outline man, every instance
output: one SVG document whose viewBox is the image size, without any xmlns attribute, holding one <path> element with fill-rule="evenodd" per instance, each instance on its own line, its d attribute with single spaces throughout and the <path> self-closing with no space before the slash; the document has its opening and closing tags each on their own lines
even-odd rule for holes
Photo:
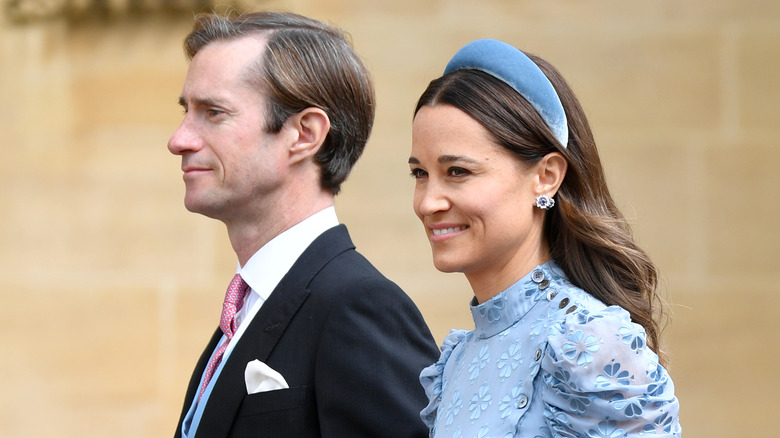
<svg viewBox="0 0 780 438">
<path fill-rule="evenodd" d="M 344 226 L 338 224 L 333 205 L 335 195 L 364 148 L 374 117 L 374 93 L 367 71 L 339 30 L 302 16 L 280 13 L 256 13 L 229 19 L 213 15 L 200 15 L 184 46 L 191 61 L 179 101 L 185 110 L 184 120 L 168 142 L 169 151 L 182 157 L 186 209 L 224 222 L 238 259 L 238 273 L 227 293 L 220 324 L 196 366 L 187 391 L 176 437 L 396 437 L 428 436 L 418 414 L 427 402 L 418 380 L 419 372 L 439 356 L 428 328 L 411 300 L 356 251 Z"/>
</svg>

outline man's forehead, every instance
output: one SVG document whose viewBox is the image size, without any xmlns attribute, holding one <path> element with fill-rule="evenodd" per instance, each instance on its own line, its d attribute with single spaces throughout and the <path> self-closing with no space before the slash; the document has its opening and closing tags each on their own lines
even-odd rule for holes
<svg viewBox="0 0 780 438">
<path fill-rule="evenodd" d="M 182 96 L 188 99 L 192 97 L 187 94 L 213 94 L 210 90 L 221 85 L 247 86 L 253 88 L 251 79 L 253 72 L 252 68 L 257 64 L 265 49 L 265 42 L 255 37 L 248 36 L 229 40 L 212 42 L 200 49 L 193 58 L 188 68 L 183 89 Z"/>
<path fill-rule="evenodd" d="M 216 39 L 204 45 L 193 57 L 193 61 L 200 55 L 204 53 L 208 54 L 225 52 L 229 53 L 240 52 L 243 58 L 254 59 L 264 53 L 267 45 L 268 39 L 266 34 L 262 33 L 253 33 L 251 34 L 223 39 Z"/>
</svg>

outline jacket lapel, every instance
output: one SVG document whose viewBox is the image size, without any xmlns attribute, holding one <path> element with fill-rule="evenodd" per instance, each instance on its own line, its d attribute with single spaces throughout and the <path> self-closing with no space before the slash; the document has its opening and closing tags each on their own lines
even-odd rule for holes
<svg viewBox="0 0 780 438">
<path fill-rule="evenodd" d="M 247 363 L 256 359 L 265 362 L 293 318 L 310 294 L 308 286 L 312 279 L 326 264 L 340 253 L 354 248 L 344 225 L 340 225 L 323 233 L 302 254 L 274 290 L 255 316 L 228 358 L 209 398 L 197 431 L 197 437 L 227 437 L 246 392 L 245 379 L 245 368 Z"/>
<path fill-rule="evenodd" d="M 199 390 L 200 380 L 211 356 L 218 342 L 221 338 L 223 333 L 219 327 L 216 330 L 197 363 L 190 380 L 185 397 L 183 406 L 177 426 L 175 434 L 177 438 L 181 436 L 181 431 L 182 423 L 189 410 L 196 395 Z"/>
</svg>

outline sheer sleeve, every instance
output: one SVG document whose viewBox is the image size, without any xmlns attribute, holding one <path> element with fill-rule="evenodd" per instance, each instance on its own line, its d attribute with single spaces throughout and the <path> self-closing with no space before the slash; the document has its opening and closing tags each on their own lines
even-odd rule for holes
<svg viewBox="0 0 780 438">
<path fill-rule="evenodd" d="M 542 363 L 542 375 L 546 389 L 543 393 L 546 419 L 555 437 L 679 437 L 681 433 L 678 417 L 679 403 L 674 394 L 674 385 L 666 370 L 659 364 L 657 355 L 647 347 L 645 329 L 631 322 L 628 312 L 613 305 L 593 314 L 583 310 L 569 314 L 563 322 L 552 328 L 548 347 Z"/>
<path fill-rule="evenodd" d="M 439 360 L 435 363 L 422 370 L 420 377 L 420 382 L 424 389 L 429 401 L 428 405 L 421 411 L 420 416 L 429 429 L 433 428 L 438 408 L 441 400 L 442 392 L 442 377 L 444 368 L 454 349 L 461 341 L 465 339 L 468 332 L 464 330 L 452 330 L 445 339 L 441 347 L 441 354 Z"/>
</svg>

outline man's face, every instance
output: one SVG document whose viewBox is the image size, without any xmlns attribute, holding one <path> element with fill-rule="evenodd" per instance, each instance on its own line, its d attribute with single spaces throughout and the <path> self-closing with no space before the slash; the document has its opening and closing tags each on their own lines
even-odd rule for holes
<svg viewBox="0 0 780 438">
<path fill-rule="evenodd" d="M 249 66 L 256 62 L 265 47 L 265 41 L 257 37 L 244 37 L 236 40 L 212 42 L 201 49 L 191 61 L 179 101 L 185 111 L 184 120 L 168 141 L 168 148 L 173 154 L 182 156 L 183 178 L 186 186 L 185 205 L 187 209 L 226 222 L 255 216 L 272 205 L 282 183 L 285 170 L 284 130 L 279 134 L 266 133 L 264 129 L 268 104 L 266 96 L 248 82 Z"/>
</svg>

